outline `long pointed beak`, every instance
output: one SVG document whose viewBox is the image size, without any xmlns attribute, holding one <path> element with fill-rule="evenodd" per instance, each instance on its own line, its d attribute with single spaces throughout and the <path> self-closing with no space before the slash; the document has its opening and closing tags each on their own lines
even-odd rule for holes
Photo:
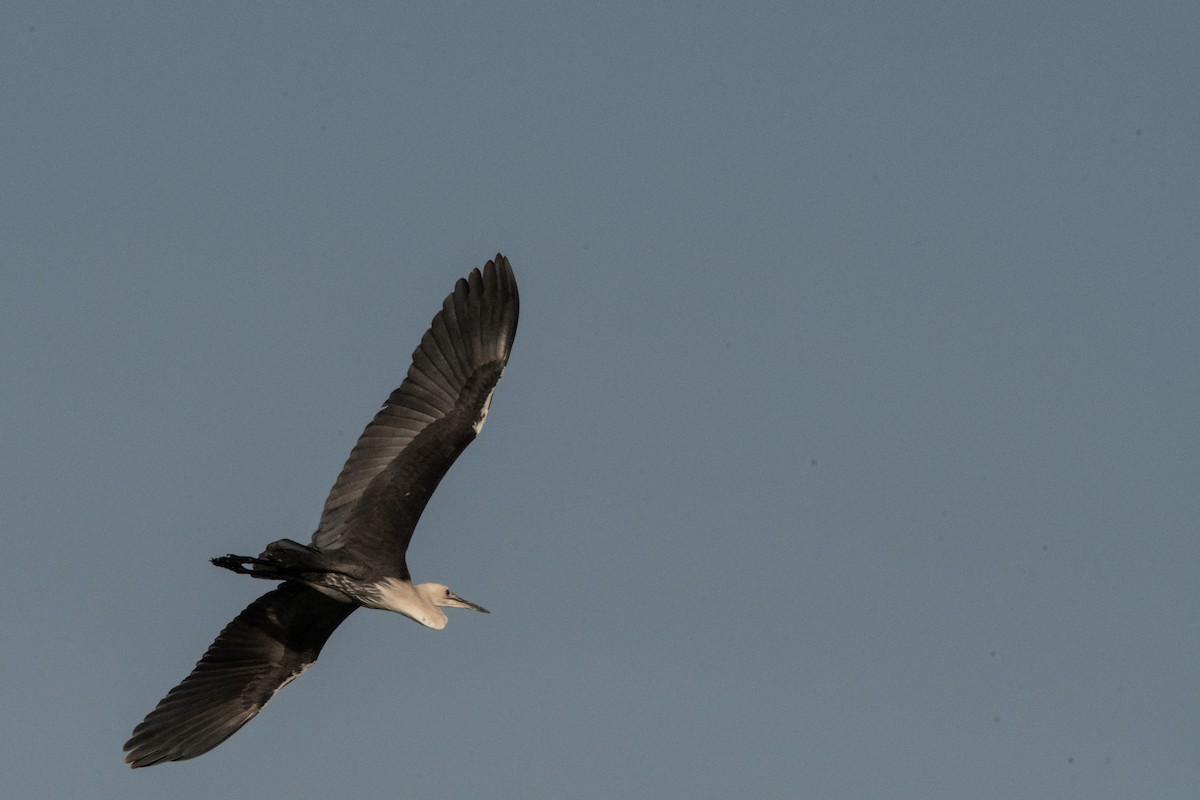
<svg viewBox="0 0 1200 800">
<path fill-rule="evenodd" d="M 471 602 L 455 594 L 451 594 L 451 598 L 461 604 L 460 607 L 472 609 L 479 612 L 486 613 L 490 613 L 487 609 L 477 604 Z"/>
</svg>

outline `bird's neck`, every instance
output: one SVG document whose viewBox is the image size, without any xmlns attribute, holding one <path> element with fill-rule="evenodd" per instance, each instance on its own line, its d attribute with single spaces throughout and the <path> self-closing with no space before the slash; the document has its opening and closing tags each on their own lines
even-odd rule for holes
<svg viewBox="0 0 1200 800">
<path fill-rule="evenodd" d="M 433 603 L 426 593 L 422 591 L 425 585 L 415 585 L 410 581 L 387 577 L 375 583 L 372 602 L 363 604 L 370 607 L 402 614 L 427 627 L 439 630 L 445 627 L 447 620 L 445 613 Z"/>
</svg>

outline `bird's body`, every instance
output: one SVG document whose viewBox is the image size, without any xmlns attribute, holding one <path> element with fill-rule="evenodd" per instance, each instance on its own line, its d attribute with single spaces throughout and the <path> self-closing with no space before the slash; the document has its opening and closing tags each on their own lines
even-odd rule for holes
<svg viewBox="0 0 1200 800">
<path fill-rule="evenodd" d="M 270 543 L 258 558 L 232 555 L 212 559 L 216 565 L 253 577 L 284 582 L 252 603 L 220 633 L 191 674 L 175 687 L 134 731 L 126 745 L 126 761 L 135 767 L 196 757 L 217 746 L 253 717 L 278 690 L 310 666 L 334 630 L 359 606 L 398 612 L 430 628 L 441 630 L 448 620 L 441 608 L 458 607 L 487 612 L 438 583 L 413 583 L 404 557 L 415 526 L 429 498 L 452 463 L 484 426 L 495 386 L 507 362 L 517 325 L 519 300 L 509 261 L 500 255 L 458 282 L 422 339 L 406 377 L 363 432 L 328 497 L 310 546 L 286 539 Z"/>
</svg>

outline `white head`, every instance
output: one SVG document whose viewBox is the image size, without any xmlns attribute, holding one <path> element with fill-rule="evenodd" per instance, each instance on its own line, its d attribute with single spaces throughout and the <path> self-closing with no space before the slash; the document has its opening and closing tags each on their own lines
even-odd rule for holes
<svg viewBox="0 0 1200 800">
<path fill-rule="evenodd" d="M 414 587 L 419 598 L 428 603 L 428 607 L 422 609 L 422 616 L 411 616 L 415 620 L 428 627 L 439 630 L 445 627 L 447 620 L 446 614 L 439 609 L 443 607 L 465 608 L 489 614 L 488 610 L 459 596 L 443 584 L 437 583 L 421 583 Z"/>
<path fill-rule="evenodd" d="M 373 585 L 371 593 L 358 599 L 366 606 L 400 613 L 427 627 L 440 630 L 446 626 L 447 618 L 441 607 L 469 608 L 484 613 L 489 613 L 484 608 L 461 598 L 444 585 L 436 583 L 413 584 L 406 580 L 388 577 Z"/>
</svg>

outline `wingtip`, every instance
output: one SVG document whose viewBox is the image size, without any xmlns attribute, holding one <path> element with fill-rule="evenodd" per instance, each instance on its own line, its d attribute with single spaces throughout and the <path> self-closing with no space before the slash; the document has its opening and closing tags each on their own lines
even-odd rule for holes
<svg viewBox="0 0 1200 800">
<path fill-rule="evenodd" d="M 485 274 L 489 271 L 494 270 L 511 278 L 512 274 L 511 264 L 507 258 L 503 254 L 498 252 L 493 259 L 486 262 L 483 268 Z"/>
</svg>

